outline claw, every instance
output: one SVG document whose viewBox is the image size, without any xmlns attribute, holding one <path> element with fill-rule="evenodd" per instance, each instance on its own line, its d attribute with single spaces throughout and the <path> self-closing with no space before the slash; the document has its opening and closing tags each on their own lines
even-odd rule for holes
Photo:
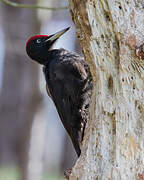
<svg viewBox="0 0 144 180">
<path fill-rule="evenodd" d="M 67 180 L 69 180 L 69 177 L 72 171 L 72 168 L 69 169 L 64 171 L 64 175 Z"/>
</svg>

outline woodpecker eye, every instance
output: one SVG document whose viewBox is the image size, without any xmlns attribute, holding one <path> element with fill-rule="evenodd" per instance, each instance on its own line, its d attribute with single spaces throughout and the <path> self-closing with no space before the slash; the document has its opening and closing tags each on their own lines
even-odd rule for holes
<svg viewBox="0 0 144 180">
<path fill-rule="evenodd" d="M 37 41 L 37 43 L 41 43 L 41 39 L 37 39 L 36 43 Z"/>
</svg>

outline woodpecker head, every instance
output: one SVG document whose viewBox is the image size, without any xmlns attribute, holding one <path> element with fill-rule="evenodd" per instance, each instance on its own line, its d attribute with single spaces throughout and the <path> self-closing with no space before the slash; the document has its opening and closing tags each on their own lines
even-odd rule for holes
<svg viewBox="0 0 144 180">
<path fill-rule="evenodd" d="M 65 32 L 69 30 L 69 27 L 65 29 L 58 32 L 54 34 L 49 36 L 47 35 L 37 35 L 33 36 L 27 41 L 26 46 L 26 51 L 28 55 L 31 59 L 36 61 L 41 64 L 44 64 L 47 57 L 47 52 L 51 49 L 53 45 L 59 37 L 65 33 Z"/>
</svg>

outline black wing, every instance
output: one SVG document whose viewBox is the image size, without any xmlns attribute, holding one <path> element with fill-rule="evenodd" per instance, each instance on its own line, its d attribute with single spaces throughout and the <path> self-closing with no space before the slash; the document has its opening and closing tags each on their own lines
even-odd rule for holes
<svg viewBox="0 0 144 180">
<path fill-rule="evenodd" d="M 89 102 L 89 88 L 90 90 L 89 83 L 90 83 L 89 70 L 87 65 L 82 57 L 78 56 L 73 56 L 67 57 L 68 56 L 60 58 L 63 60 L 54 61 L 47 66 L 44 71 L 48 87 L 51 97 L 53 100 L 55 104 L 60 117 L 63 124 L 71 138 L 74 146 L 79 157 L 81 151 L 80 150 L 80 145 L 82 141 L 87 117 L 86 118 L 86 113 L 85 109 L 88 108 Z"/>
</svg>

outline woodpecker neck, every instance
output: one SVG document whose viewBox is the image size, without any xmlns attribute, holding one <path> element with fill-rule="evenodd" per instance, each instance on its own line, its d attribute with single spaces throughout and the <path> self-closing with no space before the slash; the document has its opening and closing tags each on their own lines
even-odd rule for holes
<svg viewBox="0 0 144 180">
<path fill-rule="evenodd" d="M 58 59 L 60 59 L 58 58 L 66 52 L 66 50 L 65 50 L 61 48 L 62 49 L 55 49 L 47 50 L 45 53 L 45 51 L 42 53 L 40 53 L 35 56 L 37 58 L 33 58 L 33 60 L 45 66 L 49 64 L 51 61 L 55 59 L 55 60 Z"/>
<path fill-rule="evenodd" d="M 49 51 L 43 50 L 41 52 L 36 54 L 34 57 L 33 59 L 32 57 L 33 60 L 43 65 L 46 65 L 48 60 L 48 55 L 49 57 L 48 53 L 49 55 Z"/>
</svg>

